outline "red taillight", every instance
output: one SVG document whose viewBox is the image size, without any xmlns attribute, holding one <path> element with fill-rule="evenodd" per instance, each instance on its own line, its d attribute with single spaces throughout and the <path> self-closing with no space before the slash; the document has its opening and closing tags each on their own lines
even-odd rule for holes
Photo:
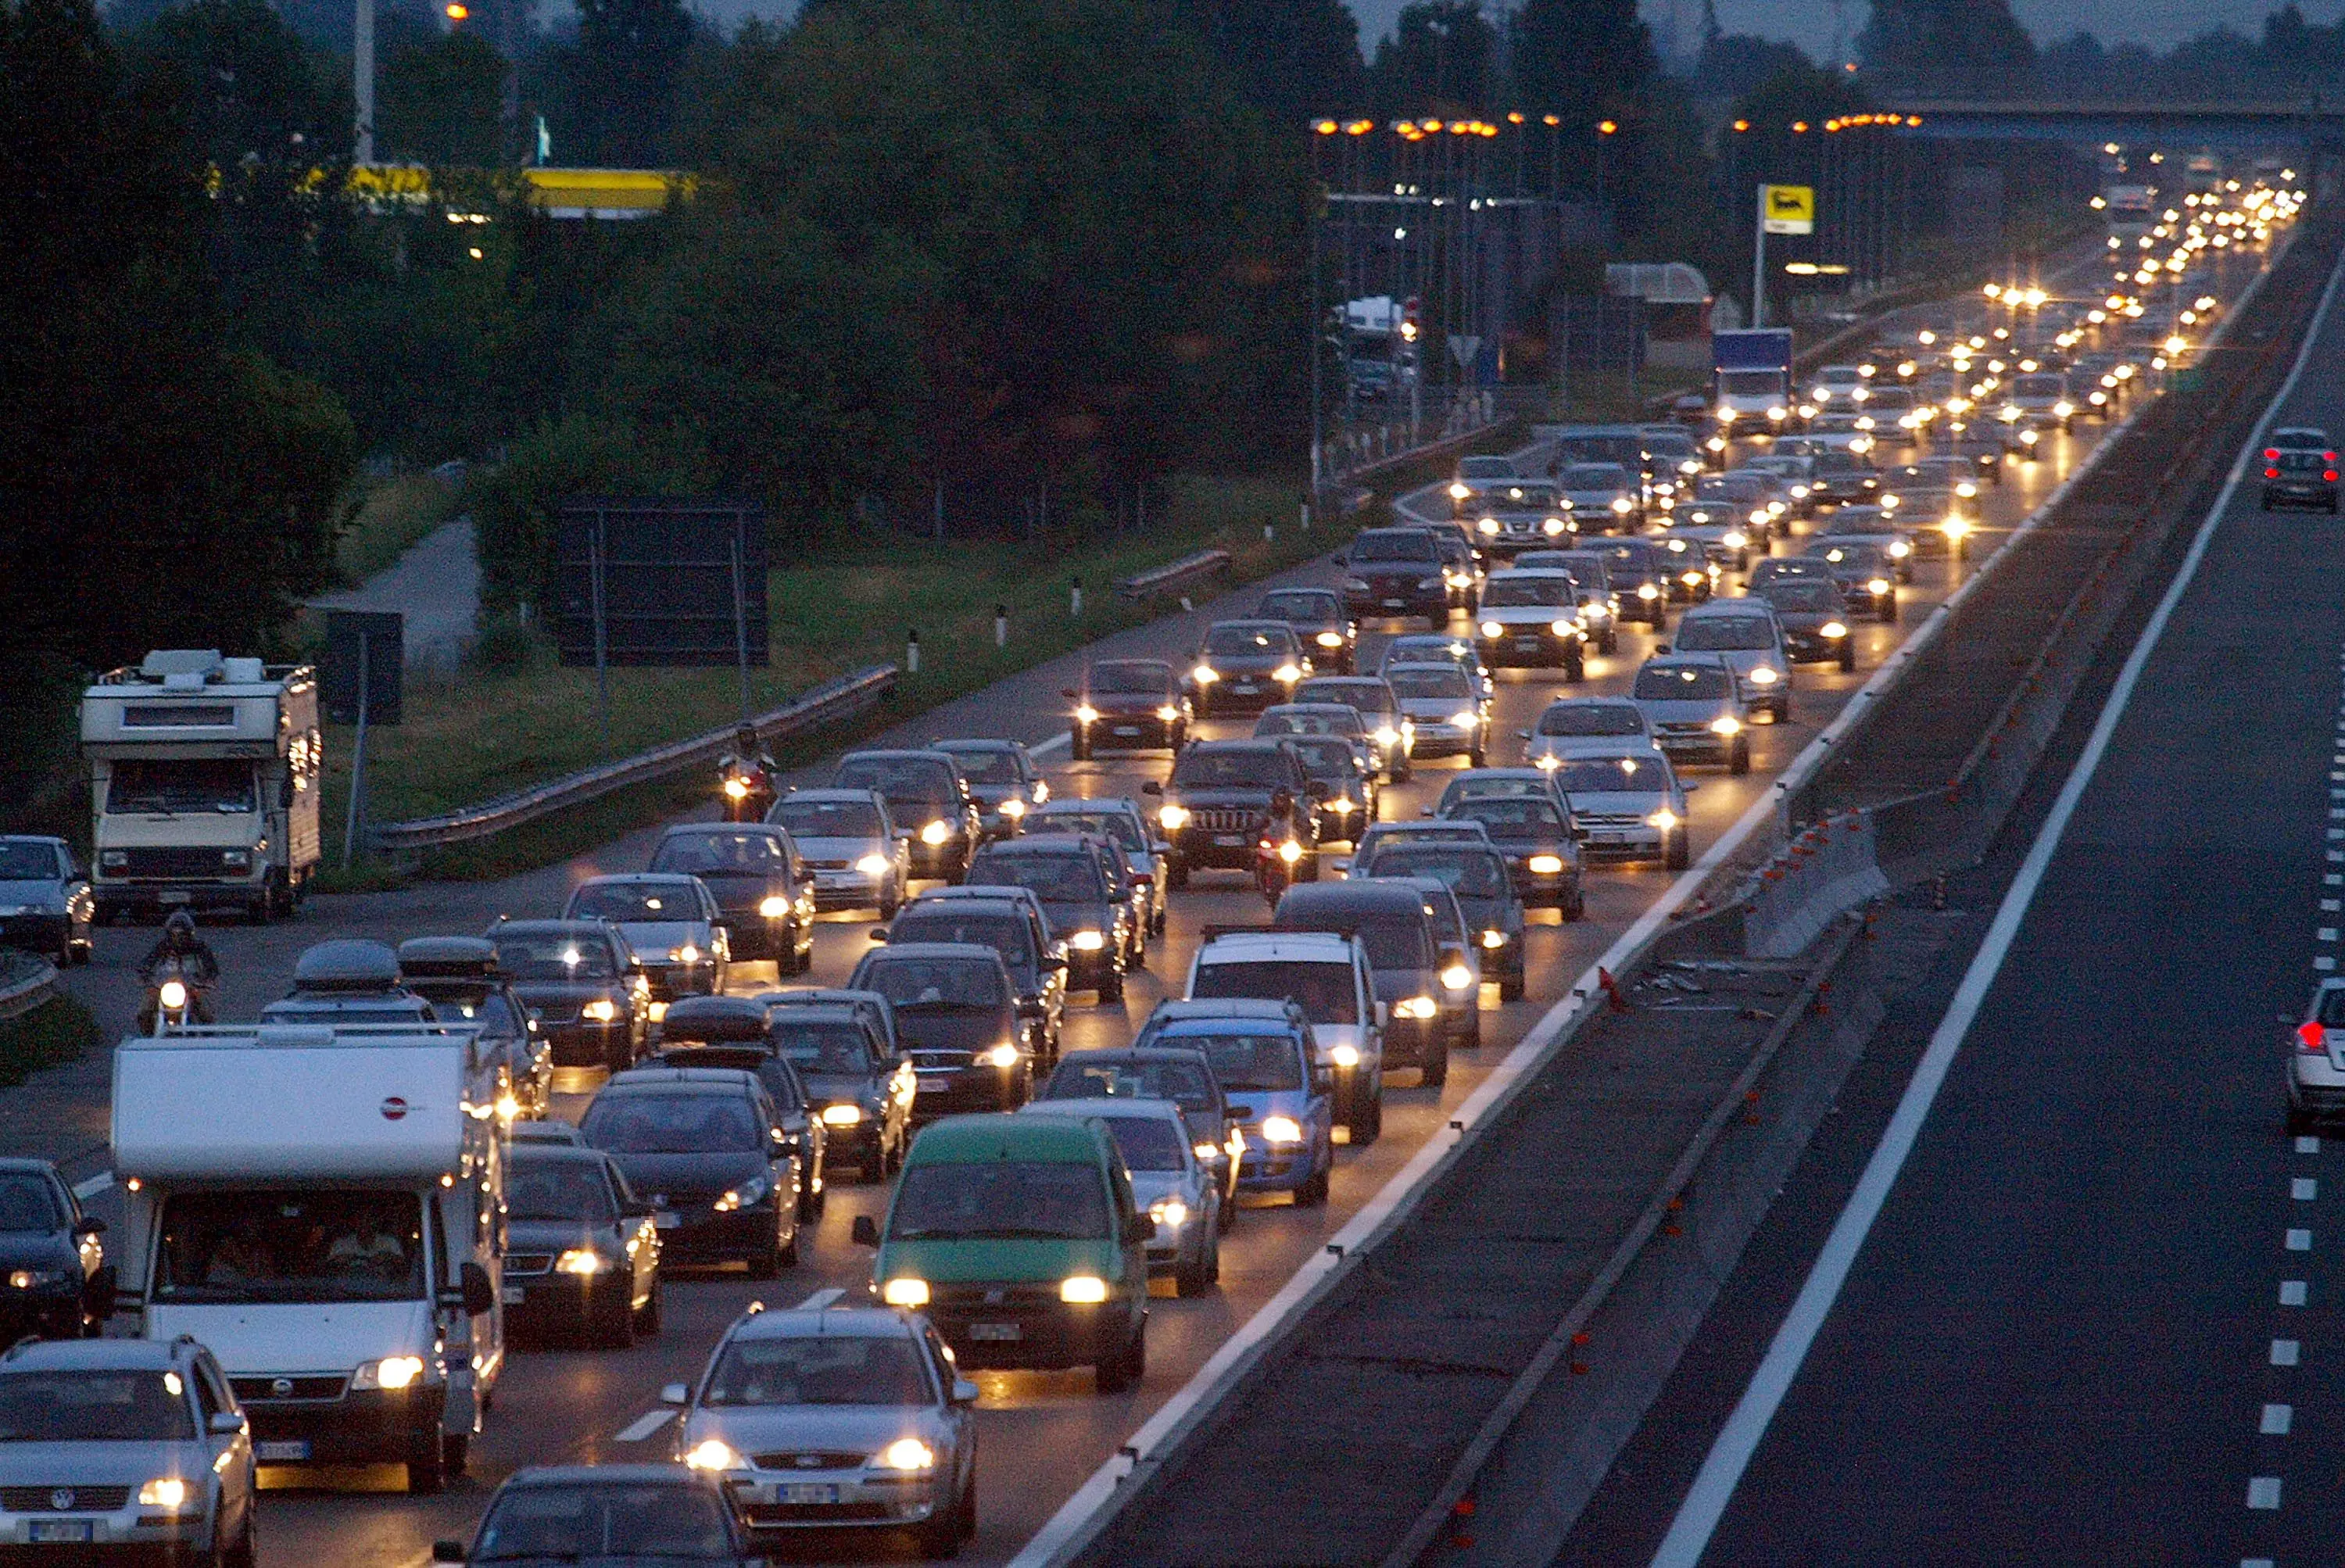
<svg viewBox="0 0 2345 1568">
<path fill-rule="evenodd" d="M 2309 1021 L 2299 1025 L 2297 1033 L 2299 1043 L 2299 1049 L 2307 1053 L 2322 1054 L 2326 1051 L 2326 1031 L 2320 1023 Z"/>
<path fill-rule="evenodd" d="M 2276 467 L 2268 466 L 2264 472 L 2264 476 L 2268 478 L 2275 478 L 2279 476 L 2280 471 Z"/>
<path fill-rule="evenodd" d="M 2276 460 L 2279 454 L 2279 448 L 2268 448 L 2264 450 L 2263 455 L 2267 461 Z"/>
<path fill-rule="evenodd" d="M 2334 483 L 2338 481 L 2339 473 L 2336 469 L 2324 470 L 2324 479 L 2328 482 Z"/>
<path fill-rule="evenodd" d="M 2325 463 L 2332 464 L 2338 463 L 2338 453 L 2334 452 L 2327 452 L 2323 454 Z"/>
</svg>

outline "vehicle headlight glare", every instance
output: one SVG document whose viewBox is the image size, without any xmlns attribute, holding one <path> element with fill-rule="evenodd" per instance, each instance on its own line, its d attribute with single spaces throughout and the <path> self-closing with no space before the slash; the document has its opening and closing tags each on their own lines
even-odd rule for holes
<svg viewBox="0 0 2345 1568">
<path fill-rule="evenodd" d="M 176 1478 L 166 1478 L 150 1481 L 143 1484 L 138 1492 L 137 1502 L 140 1506 L 176 1510 L 186 1504 L 189 1495 L 189 1489 L 186 1481 Z"/>
<path fill-rule="evenodd" d="M 950 836 L 950 829 L 943 820 L 935 820 L 923 826 L 920 835 L 922 842 L 931 847 L 942 846 Z"/>
<path fill-rule="evenodd" d="M 725 1192 L 712 1206 L 716 1212 L 736 1212 L 755 1205 L 766 1195 L 770 1185 L 765 1177 L 754 1177 L 736 1187 Z"/>
<path fill-rule="evenodd" d="M 825 1124 L 831 1126 L 848 1127 L 859 1125 L 863 1118 L 862 1107 L 854 1104 L 835 1104 L 822 1109 L 821 1117 Z"/>
<path fill-rule="evenodd" d="M 1652 813 L 1647 820 L 1650 825 L 1665 831 L 1675 827 L 1679 821 L 1675 813 L 1665 807 Z"/>
<path fill-rule="evenodd" d="M 158 1000 L 162 1007 L 168 1010 L 176 1011 L 186 1007 L 188 998 L 188 987 L 180 981 L 173 978 L 163 983 L 158 992 Z"/>
<path fill-rule="evenodd" d="M 1104 948 L 1105 941 L 1103 933 L 1095 930 L 1083 930 L 1074 932 L 1070 939 L 1070 945 L 1077 950 L 1086 952 L 1099 952 Z"/>
<path fill-rule="evenodd" d="M 913 1277 L 898 1277 L 887 1280 L 882 1288 L 882 1298 L 889 1306 L 907 1308 L 918 1308 L 929 1304 L 931 1295 L 929 1284 L 923 1279 Z"/>
<path fill-rule="evenodd" d="M 591 1277 L 604 1272 L 608 1266 L 604 1258 L 590 1248 L 572 1248 L 562 1253 L 556 1264 L 557 1271 L 565 1274 L 584 1277 Z"/>
<path fill-rule="evenodd" d="M 1642 600 L 1650 601 L 1659 597 L 1660 591 L 1654 583 L 1647 582 L 1639 585 L 1637 589 L 1637 596 Z"/>
<path fill-rule="evenodd" d="M 1776 683 L 1780 677 L 1772 667 L 1765 666 L 1759 666 L 1751 670 L 1749 677 L 1753 685 L 1761 686 L 1769 686 Z"/>
<path fill-rule="evenodd" d="M 1299 667 L 1292 663 L 1285 663 L 1276 667 L 1273 672 L 1274 678 L 1283 684 L 1294 684 L 1301 679 L 1302 672 Z"/>
<path fill-rule="evenodd" d="M 1634 504 L 1626 496 L 1617 496 L 1609 504 L 1611 509 L 1616 514 L 1626 515 L 1634 510 Z"/>
<path fill-rule="evenodd" d="M 1189 1217 L 1188 1206 L 1179 1197 L 1166 1197 L 1151 1206 L 1150 1216 L 1162 1229 L 1176 1230 L 1185 1224 Z"/>
<path fill-rule="evenodd" d="M 1272 1115 L 1265 1118 L 1261 1125 L 1261 1132 L 1265 1142 L 1274 1145 L 1293 1145 L 1303 1141 L 1303 1129 L 1294 1119 L 1283 1115 Z"/>
<path fill-rule="evenodd" d="M 1559 874 L 1564 870 L 1564 862 L 1560 857 L 1553 854 L 1540 854 L 1530 857 L 1527 862 L 1527 869 L 1535 875 L 1548 876 Z"/>
<path fill-rule="evenodd" d="M 1461 962 L 1447 966 L 1441 972 L 1440 978 L 1445 988 L 1452 992 L 1464 992 L 1472 987 L 1475 982 L 1473 972 Z"/>
<path fill-rule="evenodd" d="M 1332 631 L 1317 633 L 1315 639 L 1317 646 L 1329 649 L 1339 648 L 1345 646 L 1345 639 L 1342 633 Z"/>
<path fill-rule="evenodd" d="M 1427 1021 L 1438 1016 L 1438 1003 L 1430 996 L 1416 996 L 1405 999 L 1395 1005 L 1394 1012 L 1398 1017 L 1416 1021 Z"/>
<path fill-rule="evenodd" d="M 1304 852 L 1299 841 L 1290 839 L 1283 841 L 1279 844 L 1277 852 L 1281 860 L 1290 866 L 1298 863 Z"/>
<path fill-rule="evenodd" d="M 1486 620 L 1480 623 L 1479 628 L 1483 636 L 1489 638 L 1496 638 L 1501 636 L 1504 628 L 1501 623 L 1494 620 Z"/>
<path fill-rule="evenodd" d="M 1078 722 L 1087 725 L 1095 723 L 1100 716 L 1096 708 L 1088 704 L 1083 704 L 1075 710 L 1074 716 Z"/>
<path fill-rule="evenodd" d="M 582 1008 L 582 1016 L 589 1021 L 606 1023 L 615 1021 L 617 1010 L 614 1002 L 605 998 L 590 1001 Z"/>
<path fill-rule="evenodd" d="M 1350 1044 L 1338 1044 L 1331 1048 L 1329 1054 L 1332 1064 L 1339 1069 L 1353 1069 L 1358 1066 L 1361 1059 L 1359 1050 Z"/>
<path fill-rule="evenodd" d="M 1723 737 L 1730 737 L 1739 734 L 1742 728 L 1741 721 L 1732 715 L 1722 715 L 1712 722 L 1710 728 L 1715 733 Z"/>
<path fill-rule="evenodd" d="M 1016 1066 L 1020 1059 L 1020 1054 L 1016 1046 L 1007 1042 L 997 1045 L 986 1054 L 985 1061 L 990 1065 L 998 1069 L 1007 1070 Z"/>
<path fill-rule="evenodd" d="M 1480 935 L 1481 945 L 1487 950 L 1495 950 L 1505 946 L 1508 940 L 1507 933 L 1503 930 L 1489 929 L 1482 932 Z"/>
<path fill-rule="evenodd" d="M 730 1447 L 720 1441 L 713 1438 L 703 1441 L 688 1451 L 685 1461 L 690 1468 L 703 1471 L 720 1472 L 742 1467 L 740 1458 Z"/>
<path fill-rule="evenodd" d="M 891 861 L 885 856 L 875 852 L 865 855 L 856 862 L 856 869 L 867 876 L 877 877 L 885 875 L 891 868 Z"/>
<path fill-rule="evenodd" d="M 1157 717 L 1162 721 L 1169 723 L 1177 719 L 1180 716 L 1177 708 L 1168 704 L 1160 707 L 1157 710 Z"/>
<path fill-rule="evenodd" d="M 1844 638 L 1848 634 L 1848 627 L 1842 623 L 1836 620 L 1825 623 L 1821 629 L 1821 636 L 1830 639 Z"/>
<path fill-rule="evenodd" d="M 1177 804 L 1169 803 L 1162 807 L 1160 815 L 1161 825 L 1169 832 L 1179 831 L 1191 819 L 1191 813 L 1184 808 Z"/>
<path fill-rule="evenodd" d="M 873 1458 L 873 1468 L 905 1472 L 926 1471 L 934 1467 L 937 1456 L 930 1446 L 915 1438 L 907 1437 L 895 1441 Z"/>
<path fill-rule="evenodd" d="M 771 919 L 782 918 L 790 912 L 791 905 L 787 899 L 778 896 L 769 896 L 762 900 L 758 907 L 758 912 L 763 918 Z"/>
<path fill-rule="evenodd" d="M 1567 617 L 1555 620 L 1550 623 L 1548 628 L 1551 634 L 1558 637 L 1567 637 L 1579 629 L 1579 623 L 1574 619 Z"/>
<path fill-rule="evenodd" d="M 1460 710 L 1450 717 L 1449 722 L 1457 728 L 1470 729 L 1479 723 L 1479 715 L 1474 710 Z"/>
<path fill-rule="evenodd" d="M 1885 578 L 1875 577 L 1868 580 L 1867 586 L 1869 592 L 1876 596 L 1889 593 L 1891 585 Z"/>
<path fill-rule="evenodd" d="M 1109 1293 L 1105 1281 L 1095 1276 L 1079 1275 L 1066 1278 L 1061 1281 L 1060 1295 L 1061 1301 L 1070 1304 L 1100 1304 L 1107 1301 Z"/>
<path fill-rule="evenodd" d="M 408 1388 L 421 1379 L 425 1369 L 425 1362 L 417 1356 L 397 1356 L 360 1364 L 356 1369 L 351 1381 L 353 1389 L 395 1391 Z"/>
<path fill-rule="evenodd" d="M 1195 667 L 1192 673 L 1193 678 L 1197 684 L 1203 685 L 1210 684 L 1219 679 L 1219 673 L 1208 665 L 1201 663 Z"/>
</svg>

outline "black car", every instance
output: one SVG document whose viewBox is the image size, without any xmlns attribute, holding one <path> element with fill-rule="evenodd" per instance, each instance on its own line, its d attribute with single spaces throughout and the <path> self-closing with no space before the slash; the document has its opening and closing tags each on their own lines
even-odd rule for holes
<svg viewBox="0 0 2345 1568">
<path fill-rule="evenodd" d="M 2273 445 L 2263 449 L 2260 506 L 2265 512 L 2281 507 L 2319 509 L 2335 514 L 2340 511 L 2339 455 L 2333 451 Z M 6 891 L 0 888 L 0 900 L 5 900 Z"/>
<path fill-rule="evenodd" d="M 1051 919 L 1038 895 L 1022 887 L 980 882 L 930 891 L 906 907 L 888 927 L 873 932 L 873 941 L 970 943 L 990 947 L 1000 953 L 1015 989 L 1017 1011 L 1026 1025 L 1026 1048 L 1045 1066 L 1058 1058 L 1070 965 L 1063 944 L 1053 938 Z"/>
<path fill-rule="evenodd" d="M 90 886 L 66 841 L 50 836 L 0 836 L 0 943 L 52 957 L 60 967 L 88 962 L 94 952 L 95 898 Z"/>
<path fill-rule="evenodd" d="M 592 1148 L 523 1144 L 508 1158 L 504 1183 L 506 1234 L 502 1275 L 507 1327 L 525 1334 L 568 1337 L 624 1349 L 640 1334 L 657 1334 L 661 1321 L 660 1241 L 651 1206 L 638 1198 L 610 1156 Z"/>
<path fill-rule="evenodd" d="M 1290 887 L 1280 898 L 1272 920 L 1273 929 L 1284 932 L 1321 932 L 1359 938 L 1366 948 L 1378 1001 L 1386 1004 L 1388 1015 L 1384 1034 L 1385 1069 L 1417 1067 L 1426 1086 L 1446 1084 L 1451 1031 L 1443 1015 L 1440 972 L 1451 960 L 1442 952 L 1421 894 L 1414 888 L 1355 880 L 1311 887 Z"/>
<path fill-rule="evenodd" d="M 1218 622 L 1210 626 L 1197 652 L 1189 679 L 1194 711 L 1200 718 L 1216 713 L 1257 712 L 1264 708 L 1290 700 L 1296 685 L 1311 672 L 1311 666 L 1293 628 L 1279 621 L 1243 620 Z"/>
<path fill-rule="evenodd" d="M 695 1564 L 704 1568 L 757 1568 L 766 1556 L 753 1548 L 732 1497 L 719 1478 L 675 1464 L 536 1467 L 516 1471 L 499 1487 L 470 1546 L 458 1540 L 434 1541 L 431 1561 L 442 1563 L 591 1563 L 602 1568 Z"/>
<path fill-rule="evenodd" d="M 1898 618 L 1896 565 L 1884 545 L 1856 539 L 1825 539 L 1812 542 L 1802 555 L 1823 565 L 1840 587 L 1848 605 L 1885 624 L 1895 624 Z"/>
<path fill-rule="evenodd" d="M 961 1112 L 1013 1110 L 1029 1097 L 1033 1079 L 1033 1056 L 1025 1047 L 1014 988 L 999 953 L 990 947 L 966 943 L 893 943 L 864 955 L 849 981 L 853 988 L 878 991 L 894 1005 L 901 1042 L 917 1073 L 916 1122 Z"/>
<path fill-rule="evenodd" d="M 1052 940 L 1064 946 L 1068 989 L 1091 989 L 1102 1004 L 1122 1002 L 1125 971 L 1138 966 L 1142 933 L 1130 899 L 1109 861 L 1107 846 L 1090 834 L 1050 834 L 1017 842 L 990 844 L 970 862 L 968 885 L 1028 889 L 1041 902 Z"/>
<path fill-rule="evenodd" d="M 981 811 L 981 830 L 988 840 L 1010 836 L 1020 830 L 1027 812 L 1049 798 L 1049 786 L 1024 744 L 1010 739 L 972 738 L 932 741 L 932 748 L 954 757 Z"/>
<path fill-rule="evenodd" d="M 115 1270 L 105 1263 L 99 1237 L 107 1228 L 103 1221 L 82 1215 L 77 1198 L 48 1161 L 28 1158 L 0 1158 L 0 1272 L 5 1272 L 10 1286 L 0 1296 L 0 1330 L 11 1341 L 31 1333 L 49 1339 L 96 1336 L 114 1308 Z"/>
<path fill-rule="evenodd" d="M 1317 671 L 1350 674 L 1356 664 L 1357 629 L 1337 593 L 1325 588 L 1284 587 L 1267 591 L 1255 605 L 1254 615 L 1257 619 L 1283 621 L 1292 627 Z"/>
<path fill-rule="evenodd" d="M 1087 760 L 1096 750 L 1156 748 L 1179 749 L 1185 740 L 1193 706 L 1182 679 L 1171 664 L 1154 660 L 1105 660 L 1088 666 L 1082 687 L 1064 688 L 1063 695 L 1076 705 L 1071 716 L 1071 756 L 1075 761 Z"/>
<path fill-rule="evenodd" d="M 765 1088 L 774 1105 L 784 1145 L 797 1162 L 797 1206 L 801 1221 L 818 1219 L 827 1196 L 827 1130 L 819 1119 L 819 1111 L 793 1064 L 777 1050 L 769 1036 L 770 1008 L 750 998 L 728 997 L 687 998 L 673 1005 L 663 1022 L 659 1049 L 646 1060 L 651 1066 L 731 1068 L 752 1073 Z"/>
<path fill-rule="evenodd" d="M 917 1078 L 908 1060 L 895 1053 L 866 1011 L 847 1001 L 769 1005 L 766 1038 L 774 1050 L 791 1063 L 825 1129 L 827 1163 L 854 1161 L 864 1182 L 879 1181 L 899 1165 L 909 1143 Z"/>
<path fill-rule="evenodd" d="M 803 972 L 811 965 L 816 912 L 814 882 L 786 829 L 760 824 L 706 823 L 672 827 L 662 836 L 646 870 L 698 877 L 715 899 L 727 932 L 731 959 L 771 959 L 784 977 Z"/>
<path fill-rule="evenodd" d="M 1310 782 L 1317 787 L 1311 799 L 1316 838 L 1322 843 L 1336 840 L 1353 841 L 1377 817 L 1380 801 L 1374 776 L 1361 762 L 1359 748 L 1350 738 L 1335 734 L 1290 736 L 1287 742 L 1294 750 Z"/>
<path fill-rule="evenodd" d="M 899 831 L 908 835 L 912 874 L 958 882 L 981 835 L 980 811 L 955 758 L 934 749 L 874 749 L 851 752 L 841 758 L 829 782 L 830 787 L 870 789 L 882 797 Z"/>
<path fill-rule="evenodd" d="M 1234 1218 L 1235 1206 L 1225 1200 L 1235 1193 L 1234 1145 L 1230 1130 L 1236 1118 L 1203 1051 L 1189 1045 L 1171 1044 L 1156 1047 L 1130 1046 L 1069 1053 L 1035 1095 L 1043 1100 L 1133 1098 L 1167 1100 L 1179 1106 L 1200 1161 L 1209 1166 L 1225 1196 L 1222 1213 L 1223 1229 Z"/>
<path fill-rule="evenodd" d="M 641 1054 L 646 1036 L 651 1003 L 648 983 L 617 930 L 604 921 L 502 921 L 488 931 L 501 971 L 522 1003 L 534 1010 L 556 1065 L 604 1066 L 615 1073 L 626 1069 Z"/>
<path fill-rule="evenodd" d="M 1835 662 L 1842 671 L 1853 671 L 1856 660 L 1855 640 L 1849 622 L 1852 617 L 1837 580 L 1781 577 L 1751 585 L 1750 593 L 1771 605 L 1783 629 L 1786 654 L 1795 662 Z"/>
<path fill-rule="evenodd" d="M 1447 622 L 1452 600 L 1441 551 L 1431 534 L 1421 528 L 1366 529 L 1355 536 L 1345 557 L 1346 574 L 1342 587 L 1345 613 L 1355 617 L 1422 615 L 1437 627 Z"/>
<path fill-rule="evenodd" d="M 614 1076 L 594 1097 L 580 1123 L 588 1145 L 612 1156 L 634 1192 L 648 1198 L 665 1252 L 673 1262 L 745 1261 L 753 1278 L 770 1278 L 798 1261 L 797 1164 L 785 1144 L 778 1112 L 754 1074 L 733 1069 L 637 1067 Z"/>
<path fill-rule="evenodd" d="M 1274 797 L 1284 790 L 1294 803 L 1290 825 L 1309 852 L 1316 849 L 1308 778 L 1289 740 L 1206 741 L 1189 747 L 1176 759 L 1170 780 L 1162 786 L 1151 779 L 1142 791 L 1162 796 L 1159 822 L 1170 848 L 1167 876 L 1171 888 L 1184 888 L 1192 872 L 1199 869 L 1254 870 L 1258 843 L 1273 825 Z M 1315 853 L 1306 853 L 1297 870 L 1304 881 L 1316 879 Z"/>
<path fill-rule="evenodd" d="M 507 1118 L 539 1119 L 550 1110 L 553 1054 L 534 1011 L 515 992 L 502 969 L 494 944 L 479 937 L 417 937 L 401 942 L 396 953 L 404 987 L 430 1003 L 441 1021 L 472 1023 L 501 1060 L 512 1105 L 499 1106 Z"/>
<path fill-rule="evenodd" d="M 1639 619 L 1657 629 L 1666 624 L 1669 606 L 1673 596 L 1671 567 L 1659 545 L 1648 540 L 1600 538 L 1582 541 L 1579 549 L 1605 558 L 1611 589 L 1619 603 L 1621 619 Z"/>
<path fill-rule="evenodd" d="M 1856 453 L 1828 448 L 1814 454 L 1810 494 L 1818 502 L 1831 504 L 1856 504 L 1870 501 L 1880 486 L 1879 472 L 1871 462 Z"/>
<path fill-rule="evenodd" d="M 1410 842 L 1404 838 L 1378 848 L 1370 860 L 1354 867 L 1355 878 L 1427 878 L 1445 883 L 1456 898 L 1478 952 L 1483 977 L 1498 984 L 1502 1000 L 1511 1002 L 1523 996 L 1525 985 L 1524 936 L 1526 913 L 1502 852 L 1465 843 Z"/>
<path fill-rule="evenodd" d="M 1505 858 L 1518 894 L 1526 904 L 1536 901 L 1556 907 L 1565 921 L 1579 921 L 1585 909 L 1579 830 L 1568 812 L 1556 803 L 1551 788 L 1543 791 L 1526 787 L 1522 793 L 1469 795 L 1447 801 L 1439 809 L 1441 817 L 1480 822 L 1492 843 Z"/>
</svg>

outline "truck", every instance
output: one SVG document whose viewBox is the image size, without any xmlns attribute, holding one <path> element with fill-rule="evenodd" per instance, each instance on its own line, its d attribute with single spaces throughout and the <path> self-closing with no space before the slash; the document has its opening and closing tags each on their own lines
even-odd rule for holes
<svg viewBox="0 0 2345 1568">
<path fill-rule="evenodd" d="M 2155 188 L 2145 184 L 2106 184 L 2101 190 L 2101 203 L 2110 237 L 2131 242 L 2148 233 L 2154 224 Z"/>
<path fill-rule="evenodd" d="M 116 1308 L 144 1339 L 191 1337 L 213 1351 L 247 1412 L 260 1464 L 403 1463 L 411 1492 L 433 1493 L 463 1467 L 505 1359 L 502 1253 L 505 1136 L 493 1103 L 494 1079 L 474 1027 L 411 1022 L 388 1024 L 195 1024 L 124 1040 L 115 1053 L 111 1132 L 114 1168 L 125 1194 Z"/>
<path fill-rule="evenodd" d="M 1790 329 L 1761 328 L 1713 332 L 1712 344 L 1714 414 L 1721 426 L 1731 428 L 1738 424 L 1770 430 L 1782 429 L 1792 414 L 1792 333 Z"/>
<path fill-rule="evenodd" d="M 213 649 L 167 649 L 149 652 L 138 665 L 106 672 L 86 689 L 80 714 L 81 744 L 91 790 L 93 894 L 100 920 L 179 908 L 238 910 L 259 922 L 290 912 L 320 860 L 322 752 L 316 672 L 310 666 L 267 666 L 258 657 L 226 657 Z"/>
</svg>

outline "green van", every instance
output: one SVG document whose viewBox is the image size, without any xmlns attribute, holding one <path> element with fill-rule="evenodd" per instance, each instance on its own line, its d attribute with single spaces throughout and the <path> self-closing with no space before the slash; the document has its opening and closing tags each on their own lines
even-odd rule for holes
<svg viewBox="0 0 2345 1568">
<path fill-rule="evenodd" d="M 1148 1285 L 1145 1248 L 1154 1223 L 1135 1206 L 1126 1168 L 1105 1124 L 1091 1118 L 968 1115 L 939 1119 L 921 1131 L 908 1155 L 883 1234 L 867 1215 L 855 1219 L 855 1240 L 878 1248 L 873 1286 L 886 1304 L 926 1313 L 964 1368 L 1055 1369 L 1090 1364 L 1101 1393 L 1122 1392 L 1144 1374 Z"/>
</svg>

